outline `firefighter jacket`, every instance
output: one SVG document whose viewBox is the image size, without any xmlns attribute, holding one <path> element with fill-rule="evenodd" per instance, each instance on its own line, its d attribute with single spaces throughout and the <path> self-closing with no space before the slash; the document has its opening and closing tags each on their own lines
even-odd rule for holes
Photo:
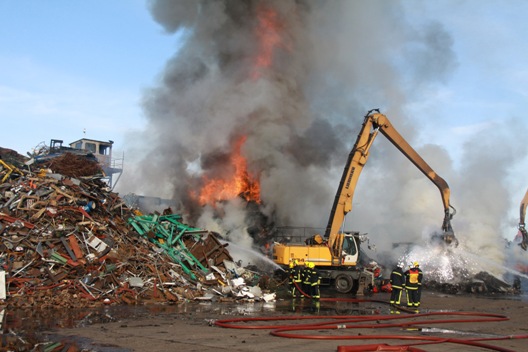
<svg viewBox="0 0 528 352">
<path fill-rule="evenodd" d="M 306 267 L 304 267 L 301 271 L 300 276 L 302 284 L 310 286 L 311 284 L 310 278 L 311 276 L 311 269 Z"/>
<path fill-rule="evenodd" d="M 401 267 L 395 267 L 391 273 L 390 278 L 390 282 L 392 287 L 399 289 L 402 289 L 405 285 L 405 278 L 403 270 Z"/>
<path fill-rule="evenodd" d="M 415 267 L 410 269 L 405 272 L 405 285 L 407 290 L 418 290 L 422 283 L 423 274 L 421 270 L 421 269 Z"/>
<path fill-rule="evenodd" d="M 296 265 L 292 268 L 290 268 L 289 273 L 289 280 L 290 284 L 299 283 L 301 283 L 301 268 L 298 266 Z"/>
<path fill-rule="evenodd" d="M 320 285 L 320 282 L 321 278 L 317 270 L 315 269 L 310 269 L 309 274 L 309 278 L 308 280 L 310 285 L 313 286 Z"/>
</svg>

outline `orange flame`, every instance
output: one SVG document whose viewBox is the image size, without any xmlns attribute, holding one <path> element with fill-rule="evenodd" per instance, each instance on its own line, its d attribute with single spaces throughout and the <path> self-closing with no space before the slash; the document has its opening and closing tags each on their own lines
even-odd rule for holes
<svg viewBox="0 0 528 352">
<path fill-rule="evenodd" d="M 281 25 L 276 11 L 270 8 L 261 7 L 258 12 L 258 24 L 256 30 L 256 35 L 258 39 L 259 47 L 259 53 L 255 60 L 254 70 L 251 78 L 256 79 L 261 76 L 261 69 L 270 67 L 272 65 L 274 49 L 281 41 L 280 33 Z"/>
<path fill-rule="evenodd" d="M 261 202 L 260 197 L 260 186 L 258 180 L 250 175 L 247 170 L 247 161 L 241 154 L 241 148 L 247 137 L 242 137 L 235 143 L 233 152 L 230 157 L 230 162 L 233 167 L 232 177 L 228 178 L 209 179 L 205 177 L 203 179 L 204 185 L 198 197 L 199 202 L 203 205 L 207 204 L 214 205 L 215 202 L 219 201 L 232 199 L 241 196 L 247 201 Z"/>
</svg>

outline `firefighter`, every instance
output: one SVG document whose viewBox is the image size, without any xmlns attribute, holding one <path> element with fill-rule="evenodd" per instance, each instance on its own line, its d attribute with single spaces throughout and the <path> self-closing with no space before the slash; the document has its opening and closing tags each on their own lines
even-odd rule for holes
<svg viewBox="0 0 528 352">
<path fill-rule="evenodd" d="M 405 273 L 405 286 L 407 293 L 407 306 L 417 308 L 420 306 L 420 296 L 421 291 L 419 292 L 421 286 L 423 275 L 418 262 L 415 262 L 410 265 L 410 267 Z"/>
<path fill-rule="evenodd" d="M 313 300 L 319 300 L 320 298 L 320 284 L 321 276 L 320 278 L 319 273 L 315 268 L 315 264 L 312 262 L 310 262 L 308 267 L 309 269 L 309 275 L 310 291 L 309 293 Z"/>
<path fill-rule="evenodd" d="M 373 293 L 377 293 L 381 290 L 382 282 L 382 277 L 381 268 L 376 261 L 371 261 L 366 268 L 366 270 L 372 272 L 374 277 L 372 291 Z"/>
<path fill-rule="evenodd" d="M 300 294 L 299 290 L 297 287 L 302 284 L 301 283 L 301 273 L 300 268 L 298 265 L 297 260 L 292 260 L 289 265 L 289 287 L 293 298 L 297 298 Z"/>
<path fill-rule="evenodd" d="M 295 283 L 294 285 L 295 279 L 295 266 L 293 261 L 290 261 L 289 263 L 288 278 L 288 282 L 289 290 L 290 294 L 294 297 L 295 289 Z"/>
<path fill-rule="evenodd" d="M 402 292 L 405 287 L 405 278 L 403 270 L 403 263 L 399 262 L 396 266 L 391 273 L 390 277 L 390 281 L 392 290 L 390 300 L 390 305 L 400 305 L 401 298 Z"/>
<path fill-rule="evenodd" d="M 421 300 L 422 286 L 423 274 L 422 270 L 419 267 L 419 263 L 415 261 L 413 264 L 414 266 L 417 270 L 419 274 L 419 281 L 418 286 L 417 299 L 418 307 L 420 306 Z"/>
<path fill-rule="evenodd" d="M 311 288 L 310 277 L 310 272 L 309 265 L 310 267 L 310 262 L 305 262 L 304 266 L 301 270 L 300 275 L 301 282 L 302 292 L 301 298 L 304 298 L 305 295 L 310 295 Z"/>
</svg>

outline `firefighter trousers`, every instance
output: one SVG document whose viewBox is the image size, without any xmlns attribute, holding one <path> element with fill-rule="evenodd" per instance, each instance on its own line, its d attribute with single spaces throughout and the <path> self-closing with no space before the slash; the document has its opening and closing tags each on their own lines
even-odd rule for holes
<svg viewBox="0 0 528 352">
<path fill-rule="evenodd" d="M 407 288 L 407 306 L 410 307 L 419 307 L 420 305 L 418 288 Z"/>
<path fill-rule="evenodd" d="M 390 300 L 390 304 L 393 304 L 400 305 L 402 293 L 402 289 L 403 288 L 399 287 L 392 286 L 392 290 Z"/>
</svg>

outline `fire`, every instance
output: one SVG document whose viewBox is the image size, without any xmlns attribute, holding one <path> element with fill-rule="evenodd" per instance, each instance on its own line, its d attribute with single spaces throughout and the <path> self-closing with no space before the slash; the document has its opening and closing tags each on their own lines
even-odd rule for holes
<svg viewBox="0 0 528 352">
<path fill-rule="evenodd" d="M 203 186 L 198 195 L 194 195 L 202 205 L 208 204 L 213 205 L 218 201 L 232 199 L 239 196 L 243 197 L 247 201 L 252 201 L 257 203 L 261 203 L 260 194 L 260 186 L 258 178 L 248 172 L 247 167 L 247 161 L 241 153 L 241 148 L 246 141 L 246 137 L 242 137 L 235 142 L 233 146 L 233 151 L 230 157 L 229 163 L 233 170 L 230 177 L 220 176 L 216 178 L 203 177 Z M 263 69 L 267 69 L 271 67 L 273 60 L 274 52 L 278 46 L 286 46 L 281 41 L 281 33 L 284 29 L 278 13 L 274 9 L 261 5 L 257 11 L 257 23 L 255 29 L 255 34 L 258 47 L 258 53 L 255 58 L 253 68 L 251 74 L 251 79 L 257 79 L 261 77 Z"/>
<path fill-rule="evenodd" d="M 232 167 L 232 177 L 228 178 L 221 178 L 211 179 L 204 177 L 203 180 L 204 185 L 200 192 L 198 199 L 201 205 L 209 204 L 213 205 L 217 201 L 233 199 L 239 196 L 243 197 L 246 201 L 252 201 L 260 203 L 260 186 L 257 178 L 250 175 L 247 169 L 247 161 L 241 153 L 241 148 L 247 138 L 242 136 L 235 144 L 229 161 Z"/>
<path fill-rule="evenodd" d="M 281 41 L 280 31 L 282 29 L 277 12 L 270 8 L 260 7 L 258 11 L 256 34 L 259 47 L 258 55 L 255 60 L 254 70 L 251 78 L 256 79 L 261 76 L 261 69 L 270 67 L 272 63 L 274 50 Z"/>
</svg>

